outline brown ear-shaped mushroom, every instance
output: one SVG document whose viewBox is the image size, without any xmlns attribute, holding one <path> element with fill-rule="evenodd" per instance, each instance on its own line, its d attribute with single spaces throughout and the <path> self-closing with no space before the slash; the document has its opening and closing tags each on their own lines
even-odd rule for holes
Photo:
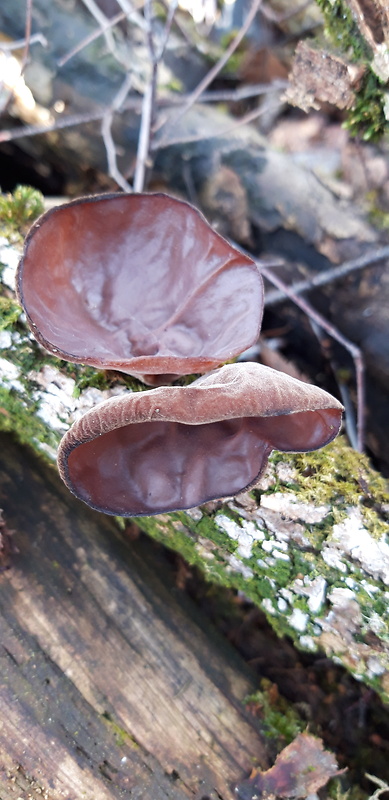
<svg viewBox="0 0 389 800">
<path fill-rule="evenodd" d="M 273 448 L 285 451 L 304 451 L 317 449 L 331 441 L 339 431 L 343 409 L 340 403 L 325 391 L 255 363 L 226 365 L 185 387 L 163 387 L 107 400 L 86 413 L 64 436 L 59 449 L 58 464 L 61 477 L 72 492 L 91 507 L 109 514 L 126 516 L 149 515 L 193 507 L 209 500 L 236 494 L 257 481 Z"/>
<path fill-rule="evenodd" d="M 201 214 L 189 204 L 162 194 L 118 194 L 83 198 L 55 208 L 43 215 L 32 228 L 26 240 L 24 255 L 18 268 L 17 291 L 33 334 L 49 351 L 66 360 L 88 364 L 101 369 L 110 368 L 145 377 L 146 382 L 155 383 L 152 376 L 168 374 L 172 377 L 193 372 L 205 372 L 236 356 L 257 340 L 261 323 L 263 304 L 262 279 L 254 262 L 234 248 L 211 228 Z"/>
</svg>

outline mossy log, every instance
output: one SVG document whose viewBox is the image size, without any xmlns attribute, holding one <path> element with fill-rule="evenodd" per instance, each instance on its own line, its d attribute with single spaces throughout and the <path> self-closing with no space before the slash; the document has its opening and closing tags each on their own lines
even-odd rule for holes
<svg viewBox="0 0 389 800">
<path fill-rule="evenodd" d="M 188 511 L 141 518 L 136 521 L 141 529 L 181 554 L 189 563 L 198 566 L 209 580 L 241 591 L 264 611 L 280 635 L 289 634 L 298 647 L 313 651 L 320 649 L 344 665 L 359 679 L 374 687 L 385 698 L 389 698 L 389 545 L 387 541 L 389 500 L 385 481 L 369 467 L 368 459 L 352 450 L 344 438 L 316 453 L 305 455 L 273 454 L 268 470 L 254 491 Z M 18 252 L 4 241 L 0 257 L 7 265 L 2 272 L 3 303 L 9 307 L 2 320 L 0 374 L 0 427 L 13 433 L 53 463 L 59 439 L 72 421 L 101 399 L 131 390 L 133 379 L 113 374 L 96 373 L 79 365 L 66 364 L 43 352 L 27 331 L 11 293 Z"/>
</svg>

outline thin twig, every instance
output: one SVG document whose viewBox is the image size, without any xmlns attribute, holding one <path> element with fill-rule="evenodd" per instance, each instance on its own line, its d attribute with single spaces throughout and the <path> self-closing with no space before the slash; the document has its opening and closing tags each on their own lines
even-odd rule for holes
<svg viewBox="0 0 389 800">
<path fill-rule="evenodd" d="M 269 84 L 252 84 L 248 86 L 241 86 L 231 90 L 215 90 L 202 93 L 199 99 L 201 103 L 237 102 L 242 100 L 267 94 L 286 89 L 289 82 L 280 79 L 276 79 Z M 186 100 L 187 95 L 181 95 L 178 101 L 182 102 Z"/>
<path fill-rule="evenodd" d="M 237 102 L 246 99 L 274 93 L 286 89 L 289 82 L 278 79 L 276 79 L 268 84 L 253 84 L 247 86 L 243 85 L 232 90 L 213 90 L 202 93 L 197 104 L 207 104 L 225 102 Z M 167 107 L 180 106 L 187 101 L 191 95 L 186 93 L 168 93 L 156 99 L 156 106 L 163 109 Z M 123 106 L 123 110 L 127 110 L 141 107 L 141 100 L 137 97 L 130 97 Z"/>
<path fill-rule="evenodd" d="M 39 135 L 89 122 L 102 120 L 107 112 L 103 109 L 99 111 L 75 115 L 65 115 L 57 119 L 51 124 L 36 126 L 22 126 L 4 131 L 0 131 L 0 143 L 14 140 L 25 137 L 31 137 L 35 135 Z M 231 92 L 208 92 L 201 96 L 201 102 L 219 102 L 225 100 L 229 100 L 240 99 L 238 89 Z M 242 98 L 273 91 L 281 87 L 276 83 L 269 85 L 260 85 L 251 87 L 242 87 Z M 142 98 L 138 97 L 126 98 L 121 110 L 141 109 L 142 105 Z M 157 106 L 163 107 L 176 102 L 181 103 L 185 98 L 177 98 L 173 97 L 168 97 L 156 98 L 155 102 Z M 224 133 L 230 131 L 229 127 Z M 206 138 L 204 135 L 198 138 Z M 1 45 L 0 50 L 4 48 Z M 188 140 L 193 141 L 193 138 Z"/>
<path fill-rule="evenodd" d="M 378 787 L 372 795 L 367 800 L 377 800 L 383 793 L 387 793 L 389 791 L 389 787 L 388 783 L 377 777 L 371 774 L 365 773 L 365 777 L 368 778 L 372 782 Z"/>
<path fill-rule="evenodd" d="M 297 15 L 303 11 L 311 4 L 311 0 L 305 0 L 301 5 L 291 9 L 285 12 L 277 12 L 267 5 L 263 5 L 261 9 L 261 13 L 268 19 L 273 22 L 278 23 L 284 22 L 293 17 Z"/>
<path fill-rule="evenodd" d="M 109 175 L 112 177 L 125 192 L 131 192 L 132 188 L 118 168 L 117 161 L 116 147 L 112 135 L 112 125 L 115 112 L 120 110 L 125 99 L 132 85 L 132 75 L 127 75 L 124 80 L 109 109 L 104 116 L 102 121 L 101 130 L 102 136 L 106 150 Z"/>
<path fill-rule="evenodd" d="M 128 0 L 116 0 L 122 10 L 126 15 L 127 19 L 131 22 L 135 22 L 143 31 L 147 32 L 147 24 L 144 18 L 140 13 L 136 7 Z"/>
<path fill-rule="evenodd" d="M 155 113 L 157 94 L 158 68 L 164 54 L 177 5 L 177 0 L 173 0 L 168 12 L 159 47 L 157 49 L 153 27 L 152 0 L 146 0 L 144 12 L 148 27 L 147 39 L 152 70 L 149 82 L 144 93 L 142 107 L 142 112 L 134 179 L 134 191 L 141 192 L 144 187 L 147 167 L 149 166 L 150 154 L 152 147 L 152 138 L 154 131 Z"/>
<path fill-rule="evenodd" d="M 365 397 L 364 372 L 364 368 L 362 352 L 355 344 L 345 337 L 315 309 L 304 299 L 295 294 L 291 287 L 287 286 L 280 278 L 275 275 L 269 267 L 279 265 L 279 261 L 269 266 L 268 262 L 266 267 L 262 261 L 256 261 L 257 265 L 263 275 L 274 285 L 286 295 L 311 319 L 315 321 L 317 325 L 324 329 L 329 335 L 337 341 L 349 352 L 353 359 L 355 367 L 356 375 L 357 411 L 357 450 L 363 453 L 364 443 Z"/>
<path fill-rule="evenodd" d="M 97 39 L 104 34 L 105 31 L 113 27 L 126 18 L 126 12 L 121 12 L 109 19 L 95 31 L 86 37 L 64 56 L 57 60 L 58 67 L 62 67 L 72 58 Z"/>
<path fill-rule="evenodd" d="M 0 41 L 0 51 L 7 52 L 18 50 L 26 46 L 26 40 L 24 37 L 23 39 L 16 40 L 9 42 Z M 31 35 L 29 40 L 30 46 L 34 44 L 39 43 L 44 47 L 48 47 L 48 42 L 45 36 L 41 33 L 36 33 Z"/>
<path fill-rule="evenodd" d="M 335 372 L 336 378 L 342 402 L 345 410 L 345 427 L 348 438 L 353 449 L 360 450 L 360 445 L 359 441 L 357 425 L 355 417 L 354 408 L 348 387 L 344 381 L 340 379 L 336 369 Z"/>
<path fill-rule="evenodd" d="M 109 20 L 96 3 L 95 0 L 82 0 L 83 3 L 99 25 L 105 40 L 108 49 L 114 57 L 118 60 L 116 44 L 109 24 Z"/>
<path fill-rule="evenodd" d="M 162 142 L 157 138 L 153 143 L 151 147 L 152 150 L 157 150 L 174 145 L 190 143 L 220 137 L 224 137 L 234 132 L 234 131 L 242 126 L 251 122 L 270 110 L 268 105 L 266 108 L 258 107 L 237 120 L 229 126 L 218 131 L 208 132 L 203 132 L 200 134 L 196 134 L 167 139 L 163 139 Z"/>
<path fill-rule="evenodd" d="M 28 61 L 31 36 L 32 12 L 32 4 L 33 0 L 26 0 L 26 7 L 25 30 L 25 43 L 21 61 L 20 74 L 22 76 Z"/>
<path fill-rule="evenodd" d="M 218 74 L 223 68 L 237 48 L 249 29 L 261 5 L 262 0 L 253 0 L 252 4 L 245 21 L 238 33 L 218 61 L 202 80 L 191 94 L 186 103 L 173 120 L 168 121 L 167 130 L 164 137 L 162 137 L 159 143 L 160 148 L 166 146 L 168 131 L 174 129 L 177 124 L 197 100 Z"/>
<path fill-rule="evenodd" d="M 348 438 L 352 447 L 358 451 L 358 438 L 356 417 L 348 386 L 341 376 L 341 373 L 328 347 L 328 339 L 324 339 L 324 332 L 322 328 L 318 326 L 314 320 L 309 319 L 311 327 L 318 340 L 326 358 L 330 364 L 335 377 L 345 411 L 345 427 Z"/>
<path fill-rule="evenodd" d="M 132 69 L 132 62 L 131 53 L 127 58 L 122 56 L 119 49 L 116 44 L 112 29 L 109 24 L 110 20 L 100 9 L 95 0 L 82 0 L 82 1 L 99 25 L 105 40 L 107 48 L 119 64 L 124 67 L 126 74 Z M 143 91 L 143 83 L 133 70 L 133 84 L 137 91 Z M 138 12 L 129 10 L 131 14 L 137 14 L 136 21 L 139 25 Z M 125 16 L 128 16 L 127 11 Z M 143 17 L 142 22 L 143 25 Z"/>
<path fill-rule="evenodd" d="M 195 42 L 191 39 L 189 33 L 176 15 L 175 14 L 173 21 L 179 32 L 188 45 L 195 51 L 197 51 L 197 46 Z M 169 15 L 170 4 L 165 0 L 160 0 L 161 4 L 167 13 Z"/>
<path fill-rule="evenodd" d="M 158 70 L 158 57 L 154 39 L 152 5 L 152 0 L 146 0 L 144 10 L 145 19 L 148 27 L 147 32 L 147 39 L 149 54 L 151 65 L 151 75 L 143 96 L 141 122 L 138 141 L 138 145 L 134 179 L 134 191 L 141 192 L 144 188 L 146 172 L 150 152 L 151 132 L 155 111 L 155 104 Z"/>
<path fill-rule="evenodd" d="M 290 286 L 290 290 L 296 295 L 314 288 L 328 284 L 346 276 L 351 273 L 365 268 L 389 258 L 389 245 L 377 250 L 368 252 L 358 258 L 346 262 L 342 265 L 331 268 L 320 273 L 306 280 L 294 283 Z M 266 307 L 274 306 L 285 300 L 285 293 L 282 291 L 278 291 L 269 292 L 265 300 Z"/>
<path fill-rule="evenodd" d="M 69 127 L 73 127 L 85 123 L 102 120 L 107 112 L 106 109 L 88 113 L 62 117 L 57 119 L 54 123 L 45 125 L 35 126 L 21 126 L 14 129 L 4 131 L 0 131 L 0 143 L 11 141 L 21 138 L 26 137 L 43 134 Z"/>
<path fill-rule="evenodd" d="M 144 93 L 142 111 L 141 122 L 138 141 L 138 145 L 136 163 L 134 178 L 134 192 L 140 192 L 143 190 L 145 181 L 146 169 L 148 165 L 148 161 L 150 148 L 151 126 L 153 109 L 153 100 L 154 92 L 153 81 L 151 80 Z"/>
<path fill-rule="evenodd" d="M 161 61 L 164 55 L 173 22 L 178 4 L 178 0 L 171 0 L 171 1 L 168 7 L 168 11 L 166 20 L 162 36 L 162 40 L 160 44 L 160 51 L 158 55 L 158 60 Z"/>
</svg>

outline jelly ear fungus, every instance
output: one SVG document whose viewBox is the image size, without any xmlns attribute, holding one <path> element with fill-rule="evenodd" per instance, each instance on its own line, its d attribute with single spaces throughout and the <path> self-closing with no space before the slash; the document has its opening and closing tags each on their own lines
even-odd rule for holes
<svg viewBox="0 0 389 800">
<path fill-rule="evenodd" d="M 163 194 L 114 194 L 82 198 L 50 210 L 37 221 L 27 237 L 17 276 L 17 292 L 34 336 L 48 351 L 65 360 L 91 365 L 99 369 L 113 369 L 135 375 L 150 384 L 163 383 L 182 374 L 203 373 L 238 355 L 257 340 L 261 324 L 263 305 L 263 283 L 255 263 L 215 232 L 197 210 L 187 203 Z"/>
<path fill-rule="evenodd" d="M 18 295 L 34 335 L 45 348 L 62 359 L 130 373 L 153 385 L 193 372 L 204 373 L 245 350 L 258 339 L 263 309 L 263 283 L 255 263 L 212 230 L 200 213 L 189 204 L 162 194 L 113 194 L 79 199 L 45 213 L 30 230 L 17 274 Z M 230 364 L 199 378 L 188 386 L 166 386 L 113 398 L 88 411 L 64 436 L 58 451 L 59 472 L 71 491 L 90 506 L 106 513 L 125 516 L 148 515 L 193 507 L 209 500 L 233 495 L 254 484 L 263 471 L 271 450 L 302 451 L 318 449 L 336 436 L 341 423 L 342 405 L 328 393 L 256 363 Z"/>
<path fill-rule="evenodd" d="M 333 439 L 339 431 L 342 413 L 342 405 L 325 391 L 255 363 L 244 363 L 224 366 L 186 386 L 163 387 L 110 399 L 96 406 L 73 425 L 63 438 L 58 453 L 59 471 L 68 488 L 79 498 L 95 509 L 110 514 L 125 516 L 148 515 L 193 507 L 209 500 L 233 495 L 254 484 L 262 473 L 272 448 L 284 451 L 305 451 L 318 449 Z"/>
</svg>

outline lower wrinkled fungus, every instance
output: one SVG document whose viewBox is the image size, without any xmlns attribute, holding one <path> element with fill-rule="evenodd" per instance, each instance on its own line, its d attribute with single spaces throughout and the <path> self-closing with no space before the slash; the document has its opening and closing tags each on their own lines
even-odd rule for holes
<svg viewBox="0 0 389 800">
<path fill-rule="evenodd" d="M 110 514 L 125 516 L 148 515 L 193 507 L 209 500 L 233 495 L 254 484 L 265 468 L 271 450 L 294 451 L 314 450 L 330 442 L 340 430 L 342 405 L 327 392 L 256 363 L 226 365 L 185 387 L 163 387 L 110 399 L 96 406 L 73 425 L 63 438 L 58 453 L 59 471 L 65 483 L 76 496 L 97 510 Z"/>
</svg>

